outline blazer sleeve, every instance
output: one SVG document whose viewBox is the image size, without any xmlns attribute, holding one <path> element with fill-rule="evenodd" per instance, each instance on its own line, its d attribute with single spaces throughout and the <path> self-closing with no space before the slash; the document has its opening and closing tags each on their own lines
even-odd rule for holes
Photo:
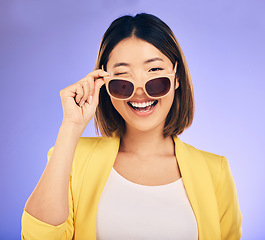
<svg viewBox="0 0 265 240">
<path fill-rule="evenodd" d="M 71 185 L 71 178 L 70 176 L 69 191 L 69 215 L 67 220 L 63 223 L 57 226 L 54 226 L 41 221 L 31 215 L 24 210 L 22 217 L 22 224 L 21 239 L 24 240 L 48 240 L 46 239 L 53 240 L 69 240 L 73 238 L 74 229 L 73 212 L 73 199 Z M 49 150 L 48 155 L 48 161 L 50 157 L 53 150 L 53 147 Z"/>
<path fill-rule="evenodd" d="M 229 165 L 228 160 L 224 157 L 222 157 L 221 166 L 221 171 L 216 192 L 218 207 L 220 220 L 221 236 L 221 240 L 237 240 L 241 238 L 242 232 L 241 223 L 242 225 L 242 214 L 240 210 L 237 195 L 236 188 L 231 171 Z"/>
</svg>

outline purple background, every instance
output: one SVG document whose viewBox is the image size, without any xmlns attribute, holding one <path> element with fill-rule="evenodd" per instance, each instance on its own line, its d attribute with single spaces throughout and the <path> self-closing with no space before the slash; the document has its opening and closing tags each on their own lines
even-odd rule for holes
<svg viewBox="0 0 265 240">
<path fill-rule="evenodd" d="M 264 191 L 265 175 L 264 105 L 265 101 L 264 93 L 265 83 L 264 79 L 265 33 L 265 1 L 248 0 L 228 1 L 202 1 L 166 0 L 162 1 L 146 0 L 103 0 L 95 1 L 81 0 L 77 1 L 63 0 L 0 0 L 0 45 L 1 67 L 0 83 L 1 95 L 1 158 L 0 239 L 20 239 L 20 222 L 24 204 L 37 183 L 45 167 L 47 151 L 55 142 L 62 119 L 62 111 L 59 93 L 61 89 L 77 81 L 93 69 L 101 37 L 111 22 L 116 18 L 124 14 L 146 12 L 157 15 L 171 27 L 180 43 L 189 64 L 195 91 L 196 109 L 194 123 L 184 134 L 180 135 L 180 139 L 200 149 L 222 155 L 228 158 L 237 188 L 239 201 L 243 216 L 243 239 L 265 239 L 264 216 L 265 195 Z M 95 136 L 92 121 L 84 132 L 83 136 Z"/>
</svg>

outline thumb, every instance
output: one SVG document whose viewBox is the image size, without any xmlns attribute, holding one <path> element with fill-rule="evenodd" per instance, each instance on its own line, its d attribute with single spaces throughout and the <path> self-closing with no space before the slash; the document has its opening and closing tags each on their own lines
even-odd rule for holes
<svg viewBox="0 0 265 240">
<path fill-rule="evenodd" d="M 101 87 L 105 84 L 103 80 L 104 79 L 97 79 L 95 82 L 94 94 L 92 104 L 95 104 L 97 107 L 99 100 L 99 94 Z"/>
</svg>

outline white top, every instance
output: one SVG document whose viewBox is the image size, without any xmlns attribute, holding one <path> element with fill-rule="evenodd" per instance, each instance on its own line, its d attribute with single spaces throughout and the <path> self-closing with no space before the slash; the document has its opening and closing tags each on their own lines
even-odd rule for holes
<svg viewBox="0 0 265 240">
<path fill-rule="evenodd" d="M 163 185 L 155 186 L 149 186 L 137 184 L 130 181 L 121 176 L 113 167 L 109 176 L 100 198 L 97 213 L 97 240 L 160 240 L 179 240 L 198 240 L 198 231 L 196 219 L 192 209 L 181 178 L 175 182 Z"/>
</svg>

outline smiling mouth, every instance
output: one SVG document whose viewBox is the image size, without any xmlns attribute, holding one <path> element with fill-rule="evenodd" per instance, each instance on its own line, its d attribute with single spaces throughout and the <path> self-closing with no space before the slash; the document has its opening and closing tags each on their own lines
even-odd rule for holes
<svg viewBox="0 0 265 240">
<path fill-rule="evenodd" d="M 149 111 L 153 108 L 155 107 L 155 106 L 158 102 L 158 100 L 154 100 L 152 101 L 142 102 L 142 103 L 130 101 L 127 102 L 128 105 L 135 110 L 141 112 L 145 112 Z"/>
</svg>

